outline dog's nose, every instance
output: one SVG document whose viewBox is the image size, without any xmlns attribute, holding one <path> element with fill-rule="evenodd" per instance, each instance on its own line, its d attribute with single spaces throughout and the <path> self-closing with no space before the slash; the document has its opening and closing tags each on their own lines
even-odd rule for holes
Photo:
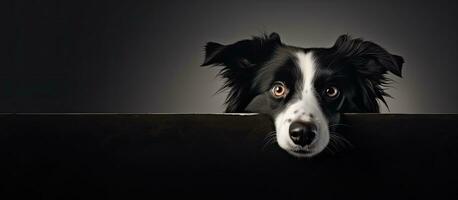
<svg viewBox="0 0 458 200">
<path fill-rule="evenodd" d="M 289 130 L 289 132 L 291 140 L 296 144 L 301 146 L 310 145 L 313 141 L 316 136 L 317 132 L 317 128 L 316 127 L 313 123 L 309 122 L 294 122 L 290 125 Z"/>
</svg>

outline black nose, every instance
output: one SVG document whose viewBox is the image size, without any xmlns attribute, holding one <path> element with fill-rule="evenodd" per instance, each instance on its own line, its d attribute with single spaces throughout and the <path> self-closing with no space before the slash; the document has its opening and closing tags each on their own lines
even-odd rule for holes
<svg viewBox="0 0 458 200">
<path fill-rule="evenodd" d="M 290 137 L 294 143 L 298 145 L 303 146 L 311 144 L 316 136 L 317 129 L 315 125 L 313 123 L 309 122 L 294 122 L 289 126 L 289 131 Z"/>
</svg>

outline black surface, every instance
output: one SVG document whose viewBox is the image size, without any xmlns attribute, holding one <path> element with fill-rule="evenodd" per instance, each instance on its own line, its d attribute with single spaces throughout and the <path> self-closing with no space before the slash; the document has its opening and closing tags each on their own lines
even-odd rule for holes
<svg viewBox="0 0 458 200">
<path fill-rule="evenodd" d="M 296 159 L 274 145 L 264 146 L 266 134 L 274 129 L 269 119 L 262 115 L 238 116 L 234 115 L 152 114 L 1 114 L 0 119 L 1 195 L 11 197 L 31 196 L 37 198 L 109 198 L 156 197 L 160 194 L 172 197 L 187 195 L 219 199 L 225 197 L 244 198 L 251 196 L 256 198 L 295 199 L 355 198 L 376 199 L 456 199 L 458 186 L 458 114 L 437 115 L 349 114 L 344 115 L 344 125 L 339 131 L 353 144 L 353 148 L 340 146 L 341 151 L 334 154 L 328 151 L 313 159 Z"/>
</svg>

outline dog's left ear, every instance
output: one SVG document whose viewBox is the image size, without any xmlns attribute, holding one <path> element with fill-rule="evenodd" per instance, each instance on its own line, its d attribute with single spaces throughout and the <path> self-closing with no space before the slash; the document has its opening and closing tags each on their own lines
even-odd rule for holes
<svg viewBox="0 0 458 200">
<path fill-rule="evenodd" d="M 347 35 L 342 35 L 337 40 L 333 47 L 331 48 L 334 52 L 343 62 L 346 66 L 354 68 L 359 78 L 361 96 L 354 100 L 359 105 L 355 106 L 360 109 L 358 112 L 379 112 L 379 107 L 376 99 L 380 100 L 388 107 L 386 102 L 383 96 L 390 96 L 384 90 L 384 86 L 389 83 L 388 78 L 384 76 L 389 72 L 390 72 L 397 76 L 402 77 L 402 66 L 405 60 L 400 56 L 391 54 L 379 45 L 369 41 L 365 41 L 361 39 L 352 39 Z"/>
<path fill-rule="evenodd" d="M 347 35 L 341 35 L 337 40 L 333 47 L 334 51 L 345 58 L 351 64 L 357 68 L 358 72 L 363 76 L 367 76 L 367 78 L 376 77 L 380 76 L 384 74 L 388 71 L 392 73 L 397 76 L 402 77 L 402 66 L 405 60 L 400 56 L 391 54 L 379 45 L 369 41 L 365 41 L 361 39 L 351 39 L 351 37 Z"/>
</svg>

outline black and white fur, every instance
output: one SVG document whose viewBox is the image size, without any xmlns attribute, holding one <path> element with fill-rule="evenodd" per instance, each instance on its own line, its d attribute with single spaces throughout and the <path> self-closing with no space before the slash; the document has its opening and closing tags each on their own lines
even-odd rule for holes
<svg viewBox="0 0 458 200">
<path fill-rule="evenodd" d="M 391 54 L 380 46 L 372 42 L 359 39 L 353 39 L 347 35 L 340 36 L 331 48 L 304 48 L 287 45 L 281 42 L 280 37 L 276 32 L 271 34 L 240 41 L 229 45 L 224 45 L 212 42 L 207 43 L 205 47 L 205 60 L 202 66 L 223 66 L 219 74 L 226 80 L 223 89 L 229 89 L 228 96 L 226 100 L 226 111 L 231 113 L 250 112 L 264 113 L 271 116 L 275 124 L 277 141 L 279 146 L 294 156 L 303 157 L 311 157 L 321 152 L 329 142 L 331 133 L 339 123 L 341 113 L 372 113 L 379 112 L 378 99 L 386 104 L 383 96 L 390 96 L 384 92 L 384 86 L 390 81 L 385 75 L 389 72 L 401 77 L 401 71 L 404 61 L 402 57 Z M 273 86 L 278 91 L 287 89 L 282 98 L 278 98 L 272 90 Z M 293 133 L 299 133 L 308 138 L 306 142 L 293 137 Z M 278 84 L 285 85 L 278 90 Z M 329 96 L 338 92 L 336 96 Z"/>
</svg>

